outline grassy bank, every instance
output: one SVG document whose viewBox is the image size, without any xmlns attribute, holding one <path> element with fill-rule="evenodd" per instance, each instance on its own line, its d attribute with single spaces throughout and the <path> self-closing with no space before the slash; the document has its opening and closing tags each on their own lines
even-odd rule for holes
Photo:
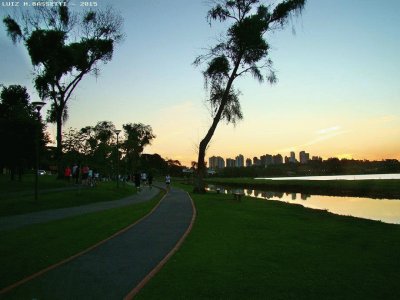
<svg viewBox="0 0 400 300">
<path fill-rule="evenodd" d="M 17 177 L 14 181 L 11 181 L 10 176 L 1 174 L 0 177 L 0 187 L 3 192 L 3 194 L 8 193 L 12 193 L 16 192 L 21 193 L 29 193 L 33 194 L 34 184 L 35 177 L 34 174 L 27 174 L 23 175 L 20 182 Z M 39 189 L 48 189 L 64 187 L 69 186 L 68 182 L 64 180 L 57 180 L 55 175 L 43 175 L 38 177 L 38 185 Z"/>
<path fill-rule="evenodd" d="M 149 212 L 159 201 L 162 197 L 164 193 L 160 191 L 160 194 L 152 200 L 147 202 L 100 212 L 96 213 L 92 213 L 49 223 L 29 226 L 20 229 L 7 231 L 0 231 L 0 242 L 1 246 L 0 251 L 0 289 L 5 287 L 42 269 L 82 251 L 115 233 L 133 223 Z"/>
<path fill-rule="evenodd" d="M 367 197 L 375 198 L 400 199 L 400 180 L 334 180 L 328 181 L 306 180 L 257 180 L 250 178 L 213 178 L 206 181 L 211 183 L 236 187 L 260 189 L 274 191 L 304 193 L 333 196 L 344 196 Z"/>
<path fill-rule="evenodd" d="M 33 193 L 25 193 L 27 187 L 32 188 L 27 184 L 22 182 L 21 191 L 14 191 L 15 187 L 20 183 L 13 183 L 8 186 L 3 187 L 2 194 L 0 197 L 0 216 L 4 216 L 20 214 L 50 209 L 78 206 L 95 202 L 116 200 L 136 193 L 136 189 L 129 185 L 121 184 L 118 189 L 115 182 L 101 182 L 96 187 L 92 188 L 70 185 L 65 186 L 65 182 L 56 180 L 54 177 L 48 176 L 46 181 L 42 180 L 42 184 L 43 190 L 53 189 L 58 184 L 62 187 L 74 188 L 67 190 L 57 190 L 46 193 L 39 194 L 38 201 L 34 201 Z"/>
<path fill-rule="evenodd" d="M 228 195 L 209 193 L 205 195 L 192 195 L 197 208 L 198 214 L 193 230 L 177 253 L 138 295 L 137 299 L 231 299 L 400 299 L 400 272 L 400 226 L 330 214 L 324 211 L 307 209 L 301 206 L 272 201 L 247 198 L 241 202 L 236 202 Z"/>
</svg>

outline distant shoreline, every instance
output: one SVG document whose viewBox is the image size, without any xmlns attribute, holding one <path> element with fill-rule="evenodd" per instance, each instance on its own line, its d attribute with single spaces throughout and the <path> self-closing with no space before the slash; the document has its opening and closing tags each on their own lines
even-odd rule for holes
<svg viewBox="0 0 400 300">
<path fill-rule="evenodd" d="M 396 199 L 400 200 L 400 179 L 393 179 L 381 180 L 377 179 L 359 180 L 297 180 L 293 179 L 285 180 L 280 180 L 277 178 L 273 180 L 269 179 L 262 180 L 250 178 L 208 178 L 206 182 L 210 183 L 243 188 L 253 188 L 265 190 L 287 192 L 307 193 L 311 194 L 331 196 L 341 196 L 364 197 L 379 199 Z"/>
</svg>

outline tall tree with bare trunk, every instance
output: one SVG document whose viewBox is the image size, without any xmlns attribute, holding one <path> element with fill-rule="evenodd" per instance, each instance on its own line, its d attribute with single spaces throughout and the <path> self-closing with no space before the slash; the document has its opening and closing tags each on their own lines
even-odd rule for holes
<svg viewBox="0 0 400 300">
<path fill-rule="evenodd" d="M 213 118 L 212 124 L 205 136 L 200 142 L 197 165 L 197 179 L 195 185 L 195 192 L 204 193 L 205 189 L 204 177 L 206 172 L 205 157 L 207 147 L 220 121 L 224 120 L 228 123 L 234 123 L 243 118 L 239 98 L 240 93 L 233 85 L 236 79 L 250 73 L 259 82 L 267 81 L 271 83 L 277 82 L 272 66 L 272 62 L 268 57 L 269 45 L 265 37 L 266 33 L 272 31 L 284 28 L 291 17 L 301 13 L 305 5 L 306 0 L 284 0 L 277 4 L 267 4 L 261 0 L 213 0 L 213 6 L 209 11 L 207 16 L 210 26 L 213 21 L 230 22 L 230 25 L 218 44 L 209 49 L 207 53 L 196 58 L 194 65 L 206 64 L 206 68 L 203 72 L 206 87 L 209 92 L 208 100 L 210 104 Z"/>
<path fill-rule="evenodd" d="M 29 10 L 21 15 L 13 18 L 9 15 L 3 19 L 8 34 L 14 43 L 22 41 L 27 49 L 34 67 L 34 83 L 39 95 L 44 101 L 49 100 L 51 104 L 47 120 L 57 124 L 57 155 L 59 176 L 63 175 L 62 156 L 62 125 L 68 116 L 68 103 L 76 88 L 86 74 L 98 75 L 100 62 L 105 63 L 110 62 L 116 44 L 123 39 L 122 28 L 123 21 L 121 16 L 110 7 L 103 9 L 91 10 L 81 13 L 69 9 L 67 0 L 67 5 L 58 7 L 37 7 L 32 14 Z"/>
</svg>

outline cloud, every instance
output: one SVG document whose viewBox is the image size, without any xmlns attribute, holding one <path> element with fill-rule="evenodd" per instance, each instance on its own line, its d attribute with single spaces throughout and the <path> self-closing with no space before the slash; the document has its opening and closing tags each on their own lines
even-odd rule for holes
<svg viewBox="0 0 400 300">
<path fill-rule="evenodd" d="M 373 119 L 368 121 L 369 124 L 373 123 L 378 124 L 388 123 L 399 120 L 399 117 L 394 115 L 385 115 L 383 116 L 377 117 Z"/>
<path fill-rule="evenodd" d="M 316 131 L 317 136 L 311 140 L 307 142 L 302 144 L 289 147 L 282 149 L 278 150 L 281 152 L 287 152 L 297 150 L 303 150 L 307 147 L 333 138 L 343 134 L 350 131 L 343 130 L 342 131 L 340 126 L 334 126 L 329 128 L 321 129 Z"/>
<path fill-rule="evenodd" d="M 317 131 L 317 134 L 321 135 L 326 134 L 327 134 L 340 130 L 341 127 L 339 126 L 333 126 L 333 127 L 322 129 Z"/>
</svg>

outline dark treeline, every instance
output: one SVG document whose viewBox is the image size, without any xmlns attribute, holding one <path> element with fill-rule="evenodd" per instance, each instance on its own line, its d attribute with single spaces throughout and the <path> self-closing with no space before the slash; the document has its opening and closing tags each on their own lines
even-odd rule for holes
<svg viewBox="0 0 400 300">
<path fill-rule="evenodd" d="M 157 154 L 143 154 L 143 149 L 155 139 L 151 126 L 138 123 L 130 123 L 122 125 L 122 130 L 117 130 L 114 124 L 109 121 L 100 121 L 96 125 L 84 127 L 78 130 L 71 128 L 63 133 L 64 139 L 62 166 L 64 171 L 67 167 L 72 168 L 75 164 L 80 167 L 87 166 L 102 177 L 115 179 L 119 173 L 120 177 L 130 177 L 137 172 L 145 172 L 157 176 L 169 174 L 173 176 L 181 176 L 184 168 L 178 160 L 166 159 Z M 31 106 L 25 87 L 17 86 L 4 87 L 0 95 L 0 136 L 3 142 L 0 148 L 0 169 L 3 174 L 9 174 L 12 181 L 18 176 L 20 181 L 23 174 L 34 172 L 36 161 L 36 145 L 40 151 L 39 160 L 39 169 L 49 171 L 54 174 L 58 172 L 59 162 L 57 154 L 57 148 L 53 146 L 46 146 L 50 141 L 45 132 L 46 127 Z M 59 176 L 60 179 L 64 176 L 64 172 Z"/>
<path fill-rule="evenodd" d="M 45 131 L 46 127 L 35 111 L 30 101 L 30 97 L 27 92 L 25 87 L 18 85 L 11 85 L 9 86 L 3 86 L 0 95 L 0 137 L 1 141 L 0 154 L 0 170 L 5 170 L 9 173 L 12 180 L 18 177 L 19 180 L 26 169 L 34 168 L 35 160 L 37 150 L 42 154 L 45 150 L 45 145 L 49 140 Z"/>
<path fill-rule="evenodd" d="M 215 176 L 226 177 L 267 177 L 271 176 L 275 177 L 292 176 L 307 176 L 340 175 L 374 174 L 395 173 L 400 173 L 400 162 L 394 159 L 390 159 L 379 161 L 357 160 L 332 158 L 322 161 L 309 161 L 307 164 L 293 163 L 264 166 L 236 167 L 225 168 L 217 171 Z"/>
<path fill-rule="evenodd" d="M 118 131 L 113 123 L 109 121 L 100 121 L 94 126 L 87 126 L 78 130 L 71 128 L 63 133 L 64 139 L 63 159 L 62 162 L 63 168 L 72 167 L 75 163 L 79 166 L 86 166 L 98 173 L 103 177 L 110 178 L 116 178 L 117 174 L 124 177 L 131 176 L 136 172 L 142 172 L 151 173 L 155 176 L 168 174 L 177 175 L 181 174 L 183 168 L 178 160 L 166 159 L 157 154 L 143 154 L 144 148 L 151 143 L 155 136 L 150 125 L 146 125 L 139 123 L 135 123 L 123 124 L 121 132 Z M 41 160 L 41 165 L 43 169 L 57 171 L 56 148 L 49 148 L 49 150 L 46 157 Z M 118 141 L 116 132 L 118 132 Z"/>
</svg>

